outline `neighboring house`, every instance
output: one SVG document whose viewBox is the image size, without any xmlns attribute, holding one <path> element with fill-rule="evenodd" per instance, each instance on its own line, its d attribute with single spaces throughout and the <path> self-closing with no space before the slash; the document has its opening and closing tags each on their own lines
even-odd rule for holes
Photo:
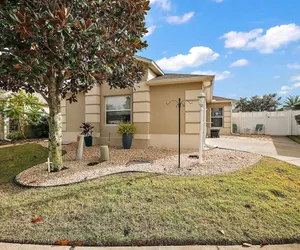
<svg viewBox="0 0 300 250">
<path fill-rule="evenodd" d="M 142 81 L 137 85 L 135 89 L 110 89 L 109 85 L 105 84 L 94 87 L 88 94 L 78 94 L 78 102 L 70 104 L 64 100 L 62 105 L 63 123 L 63 137 L 64 141 L 73 142 L 77 140 L 77 136 L 80 132 L 79 128 L 82 122 L 90 122 L 94 127 L 94 131 L 93 135 L 95 144 L 107 144 L 109 140 L 111 146 L 121 146 L 121 138 L 117 133 L 117 125 L 123 121 L 128 121 L 134 123 L 137 130 L 134 136 L 133 147 L 138 148 L 145 148 L 150 146 L 171 147 L 177 147 L 178 137 L 178 110 L 175 103 L 168 105 L 166 103 L 179 98 L 190 101 L 191 103 L 186 102 L 181 111 L 182 143 L 182 147 L 189 148 L 197 148 L 199 144 L 199 135 L 200 107 L 197 98 L 202 90 L 205 92 L 207 101 L 207 127 L 220 128 L 221 134 L 226 135 L 231 134 L 231 122 L 232 106 L 235 101 L 231 99 L 213 96 L 214 82 L 214 76 L 202 75 L 176 74 L 165 74 L 154 61 L 146 58 L 137 56 L 136 59 L 144 63 L 146 67 L 146 72 Z"/>
</svg>

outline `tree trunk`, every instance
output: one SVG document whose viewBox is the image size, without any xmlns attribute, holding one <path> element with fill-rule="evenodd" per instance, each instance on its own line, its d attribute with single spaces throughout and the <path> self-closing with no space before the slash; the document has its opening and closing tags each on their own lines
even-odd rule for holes
<svg viewBox="0 0 300 250">
<path fill-rule="evenodd" d="M 62 155 L 62 126 L 61 103 L 61 97 L 56 87 L 55 80 L 50 83 L 49 90 L 48 105 L 49 103 L 49 145 L 48 143 L 49 151 L 49 156 L 51 163 L 52 161 L 51 168 L 51 172 L 57 172 L 61 170 L 63 166 Z"/>
<path fill-rule="evenodd" d="M 18 131 L 24 139 L 26 138 L 25 134 L 24 130 L 25 132 L 25 126 L 23 121 L 25 120 L 21 117 L 19 117 L 18 122 Z"/>
</svg>

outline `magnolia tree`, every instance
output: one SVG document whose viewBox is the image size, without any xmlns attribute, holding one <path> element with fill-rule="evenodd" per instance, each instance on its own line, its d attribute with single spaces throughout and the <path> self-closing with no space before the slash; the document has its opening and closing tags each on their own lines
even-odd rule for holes
<svg viewBox="0 0 300 250">
<path fill-rule="evenodd" d="M 126 88 L 132 86 L 143 77 L 143 66 L 134 60 L 135 53 L 147 46 L 146 42 L 141 40 L 147 32 L 145 25 L 145 16 L 150 8 L 148 0 L 19 0 L 0 0 L 0 88 L 15 92 L 22 90 L 30 93 L 39 92 L 49 105 L 49 156 L 52 162 L 52 171 L 60 171 L 63 165 L 61 153 L 62 133 L 61 100 L 69 94 L 67 100 L 71 102 L 76 101 L 76 95 L 80 92 L 85 93 L 97 84 L 108 83 L 111 88 Z"/>
</svg>

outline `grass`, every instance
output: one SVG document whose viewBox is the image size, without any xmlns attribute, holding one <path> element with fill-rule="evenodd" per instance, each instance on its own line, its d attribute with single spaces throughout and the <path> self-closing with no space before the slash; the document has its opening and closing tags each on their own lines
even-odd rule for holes
<svg viewBox="0 0 300 250">
<path fill-rule="evenodd" d="M 295 136 L 291 135 L 293 136 L 289 136 L 289 138 L 296 142 L 300 144 L 300 136 Z"/>
<path fill-rule="evenodd" d="M 10 182 L 14 177 L 16 175 L 29 167 L 39 164 L 46 161 L 48 154 L 48 149 L 41 146 L 37 144 L 26 144 L 22 146 L 13 146 L 4 148 L 0 148 L 0 183 Z"/>
<path fill-rule="evenodd" d="M 135 174 L 111 176 L 84 183 L 63 187 L 52 188 L 30 189 L 21 188 L 9 183 L 0 184 L 0 241 L 40 243 L 47 243 L 52 244 L 57 241 L 65 239 L 71 241 L 81 242 L 85 245 L 158 245 L 191 244 L 239 244 L 243 242 L 258 243 L 264 242 L 273 243 L 294 243 L 300 241 L 300 168 L 271 158 L 264 158 L 252 167 L 229 174 L 205 177 L 176 177 L 148 174 Z M 44 220 L 35 224 L 30 221 L 41 216 Z M 26 167 L 35 164 L 31 161 L 27 161 Z M 0 162 L 1 169 L 6 165 Z M 0 156 L 4 152 L 0 148 Z"/>
</svg>

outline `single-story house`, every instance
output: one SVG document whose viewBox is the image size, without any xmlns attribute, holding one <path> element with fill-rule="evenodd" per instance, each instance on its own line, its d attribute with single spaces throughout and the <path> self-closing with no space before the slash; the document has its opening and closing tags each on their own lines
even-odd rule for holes
<svg viewBox="0 0 300 250">
<path fill-rule="evenodd" d="M 133 147 L 138 148 L 145 148 L 151 146 L 170 147 L 177 148 L 178 124 L 178 110 L 175 103 L 166 104 L 172 100 L 184 99 L 188 101 L 181 110 L 181 121 L 182 147 L 189 148 L 197 148 L 199 144 L 199 136 L 200 106 L 197 98 L 202 90 L 206 93 L 207 110 L 206 114 L 207 128 L 220 128 L 221 135 L 230 135 L 232 131 L 232 106 L 236 100 L 215 96 L 213 96 L 214 84 L 214 76 L 204 75 L 176 74 L 165 74 L 153 60 L 144 57 L 136 56 L 137 60 L 144 63 L 146 67 L 146 72 L 143 79 L 135 88 L 125 89 L 110 89 L 109 85 L 105 84 L 97 86 L 87 93 L 78 95 L 78 102 L 71 104 L 64 100 L 62 104 L 63 126 L 63 137 L 64 141 L 73 142 L 77 140 L 77 137 L 80 132 L 80 125 L 84 122 L 91 123 L 94 127 L 93 139 L 95 144 L 108 144 L 109 141 L 111 146 L 121 146 L 121 138 L 117 133 L 117 126 L 120 122 L 125 121 L 132 122 L 136 127 L 136 133 L 134 136 Z"/>
</svg>

